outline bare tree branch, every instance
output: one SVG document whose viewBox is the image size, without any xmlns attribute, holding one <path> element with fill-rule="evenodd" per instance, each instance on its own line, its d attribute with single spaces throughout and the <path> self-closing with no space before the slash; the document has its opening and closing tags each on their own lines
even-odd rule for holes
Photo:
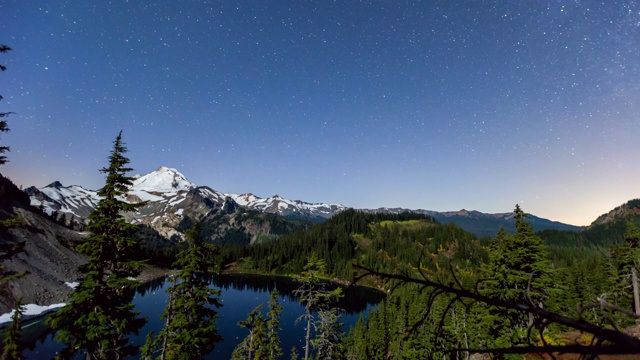
<svg viewBox="0 0 640 360">
<path fill-rule="evenodd" d="M 472 353 L 512 354 L 548 354 L 552 353 L 565 354 L 602 355 L 621 354 L 638 354 L 638 349 L 625 348 L 614 345 L 600 346 L 601 347 L 594 346 L 576 345 L 558 345 L 536 346 L 518 346 L 502 348 L 482 349 L 456 348 L 445 351 L 451 353 L 467 352 Z"/>
<path fill-rule="evenodd" d="M 595 345 L 586 346 L 582 345 L 549 345 L 543 342 L 544 346 L 517 346 L 505 348 L 477 349 L 452 349 L 447 352 L 464 352 L 501 354 L 550 353 L 601 354 L 633 354 L 640 353 L 640 340 L 622 332 L 602 327 L 587 321 L 581 318 L 575 319 L 556 313 L 545 310 L 531 301 L 521 302 L 509 301 L 482 295 L 477 290 L 473 292 L 462 288 L 458 288 L 433 281 L 421 274 L 423 278 L 415 278 L 409 276 L 380 272 L 354 263 L 354 268 L 364 271 L 354 278 L 354 283 L 367 276 L 372 276 L 399 281 L 399 283 L 413 283 L 437 290 L 430 299 L 429 310 L 436 296 L 444 294 L 450 294 L 455 296 L 447 306 L 447 311 L 453 302 L 458 301 L 464 303 L 461 299 L 470 299 L 474 301 L 506 309 L 516 310 L 523 313 L 531 313 L 544 321 L 540 326 L 541 332 L 548 325 L 553 323 L 569 327 L 582 332 L 592 334 L 597 341 Z M 615 305 L 602 301 L 598 305 L 585 305 L 585 309 L 598 306 L 605 307 L 618 311 Z M 414 324 L 414 329 L 427 319 L 422 318 L 418 323 Z M 461 286 L 457 280 L 456 285 Z"/>
</svg>

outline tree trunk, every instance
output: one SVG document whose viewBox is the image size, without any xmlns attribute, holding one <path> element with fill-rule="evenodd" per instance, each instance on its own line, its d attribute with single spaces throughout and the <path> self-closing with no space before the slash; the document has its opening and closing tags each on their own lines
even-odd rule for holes
<svg viewBox="0 0 640 360">
<path fill-rule="evenodd" d="M 632 281 L 633 285 L 634 303 L 634 309 L 636 314 L 640 314 L 640 296 L 638 286 L 638 279 L 636 269 L 634 265 L 632 268 Z M 640 323 L 640 319 L 636 319 L 636 323 Z"/>
<path fill-rule="evenodd" d="M 167 316 L 165 325 L 165 329 L 167 329 L 164 334 L 162 346 L 161 351 L 161 360 L 165 360 L 165 357 L 168 339 L 169 334 L 168 333 L 172 316 L 173 306 L 173 295 L 170 291 L 168 299 L 168 305 Z M 174 289 L 175 288 L 177 281 L 175 272 L 172 274 L 173 284 Z"/>
<path fill-rule="evenodd" d="M 310 310 L 306 310 L 308 311 L 308 317 L 306 333 L 305 340 L 305 360 L 309 359 L 310 346 L 311 328 L 312 323 L 311 325 L 312 318 L 310 312 Z"/>
</svg>

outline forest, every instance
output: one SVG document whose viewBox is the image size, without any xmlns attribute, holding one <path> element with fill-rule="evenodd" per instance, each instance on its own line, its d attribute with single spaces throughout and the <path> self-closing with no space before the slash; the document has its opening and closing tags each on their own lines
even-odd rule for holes
<svg viewBox="0 0 640 360">
<path fill-rule="evenodd" d="M 527 215 L 516 204 L 516 234 L 501 231 L 492 239 L 479 239 L 451 224 L 441 225 L 426 217 L 408 213 L 399 215 L 369 214 L 349 210 L 305 232 L 284 236 L 275 242 L 250 246 L 221 249 L 222 262 L 236 261 L 243 270 L 265 273 L 294 274 L 301 271 L 308 256 L 318 256 L 327 264 L 328 278 L 351 279 L 389 291 L 388 297 L 368 319 L 362 318 L 344 338 L 344 357 L 354 359 L 385 358 L 404 359 L 441 358 L 445 356 L 468 358 L 474 351 L 520 359 L 522 353 L 537 354 L 548 352 L 545 348 L 562 351 L 593 352 L 594 333 L 575 336 L 573 323 L 542 318 L 518 309 L 517 303 L 530 303 L 552 314 L 559 314 L 604 328 L 621 330 L 634 324 L 637 312 L 633 306 L 633 275 L 638 257 L 639 232 L 636 219 L 621 220 L 612 226 L 614 233 L 599 229 L 587 231 L 587 237 L 599 230 L 608 237 L 621 232 L 621 241 L 602 240 L 589 244 L 580 233 L 535 232 L 527 222 Z M 481 299 L 463 298 L 455 289 L 469 292 L 466 296 L 481 295 Z M 497 306 L 493 300 L 511 302 L 512 308 Z M 612 350 L 603 342 L 598 344 L 601 353 Z"/>
</svg>

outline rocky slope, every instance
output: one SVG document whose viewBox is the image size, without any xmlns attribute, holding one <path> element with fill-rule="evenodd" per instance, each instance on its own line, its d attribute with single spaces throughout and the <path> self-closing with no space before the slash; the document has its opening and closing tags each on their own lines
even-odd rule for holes
<svg viewBox="0 0 640 360">
<path fill-rule="evenodd" d="M 590 224 L 588 228 L 592 228 L 609 224 L 622 220 L 627 220 L 635 218 L 640 217 L 640 199 L 635 199 L 627 202 L 600 216 L 594 221 Z"/>
<path fill-rule="evenodd" d="M 71 290 L 66 284 L 75 281 L 79 275 L 76 269 L 86 261 L 85 257 L 71 250 L 67 245 L 72 245 L 81 238 L 84 234 L 60 226 L 38 211 L 29 207 L 29 198 L 8 180 L 0 175 L 0 220 L 16 219 L 15 225 L 7 226 L 0 226 L 0 244 L 6 244 L 25 243 L 24 251 L 8 259 L 1 261 L 5 269 L 16 273 L 29 272 L 23 277 L 8 284 L 8 294 L 0 297 L 0 313 L 5 313 L 11 310 L 15 299 L 23 298 L 23 302 L 42 305 L 64 302 Z"/>
</svg>

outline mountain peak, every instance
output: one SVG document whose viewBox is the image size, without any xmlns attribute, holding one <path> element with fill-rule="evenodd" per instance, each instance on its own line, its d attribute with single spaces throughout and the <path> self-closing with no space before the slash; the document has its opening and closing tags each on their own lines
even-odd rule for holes
<svg viewBox="0 0 640 360">
<path fill-rule="evenodd" d="M 175 169 L 162 166 L 150 173 L 140 177 L 134 180 L 132 188 L 134 190 L 143 190 L 148 192 L 163 193 L 173 193 L 183 190 L 187 191 L 192 188 L 196 188 L 196 185 L 190 182 L 185 176 Z"/>
<path fill-rule="evenodd" d="M 55 181 L 45 187 L 54 188 L 62 188 L 63 186 L 60 181 Z"/>
</svg>

